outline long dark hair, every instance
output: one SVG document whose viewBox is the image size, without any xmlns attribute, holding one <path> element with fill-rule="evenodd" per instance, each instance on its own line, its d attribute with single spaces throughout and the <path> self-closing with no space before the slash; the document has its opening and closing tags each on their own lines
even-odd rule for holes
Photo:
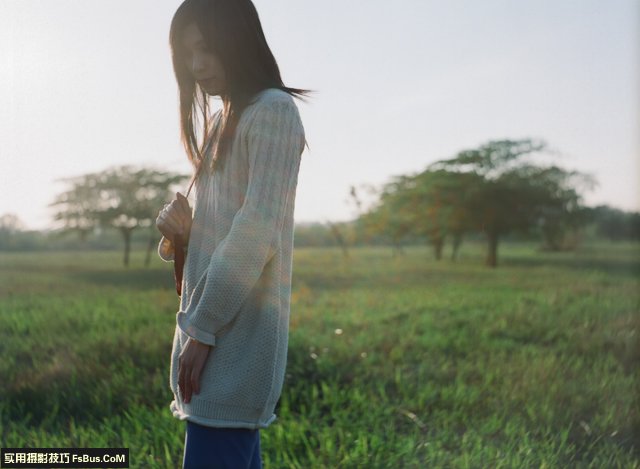
<svg viewBox="0 0 640 469">
<path fill-rule="evenodd" d="M 174 70 L 179 89 L 181 138 L 190 161 L 196 169 L 203 161 L 204 141 L 210 126 L 207 94 L 197 83 L 186 65 L 181 36 L 186 26 L 193 22 L 197 25 L 208 48 L 218 56 L 226 72 L 226 91 L 223 97 L 224 107 L 218 141 L 214 157 L 216 167 L 221 168 L 226 150 L 230 145 L 241 114 L 255 94 L 267 88 L 276 88 L 301 99 L 309 94 L 309 90 L 286 87 L 283 83 L 277 63 L 267 43 L 256 9 L 251 0 L 185 0 L 177 10 L 172 20 L 170 30 L 170 42 Z M 199 144 L 196 129 L 202 129 L 201 140 Z"/>
</svg>

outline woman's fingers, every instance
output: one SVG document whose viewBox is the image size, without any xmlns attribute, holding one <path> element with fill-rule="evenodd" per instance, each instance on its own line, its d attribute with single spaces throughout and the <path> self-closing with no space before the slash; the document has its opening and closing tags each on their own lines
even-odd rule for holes
<svg viewBox="0 0 640 469">
<path fill-rule="evenodd" d="M 187 198 L 179 192 L 176 193 L 176 199 L 172 200 L 172 204 L 175 210 L 184 218 L 188 218 L 190 220 L 192 215 L 190 206 Z"/>
<path fill-rule="evenodd" d="M 184 231 L 188 231 L 192 220 L 192 213 L 187 199 L 180 194 L 181 199 L 175 199 L 163 210 L 167 218 L 175 221 L 178 225 L 178 227 Z"/>
<path fill-rule="evenodd" d="M 166 238 L 173 241 L 176 233 L 177 233 L 181 230 L 177 225 L 168 223 L 161 221 L 156 223 L 157 228 L 162 234 Z"/>
<path fill-rule="evenodd" d="M 189 339 L 179 359 L 178 366 L 178 384 L 185 403 L 189 403 L 193 394 L 198 394 L 200 391 L 200 377 L 208 356 L 210 346 L 199 343 L 196 341 Z"/>
<path fill-rule="evenodd" d="M 191 211 L 190 206 L 188 200 L 185 196 L 178 192 L 177 195 L 177 199 L 176 199 L 182 208 L 183 211 L 186 212 L 190 213 Z"/>
<path fill-rule="evenodd" d="M 193 373 L 189 371 L 185 371 L 184 388 L 183 398 L 185 403 L 189 403 L 191 399 L 192 389 L 192 387 L 191 382 L 192 384 L 191 373 Z"/>
<path fill-rule="evenodd" d="M 189 403 L 191 398 L 192 392 L 193 375 L 194 371 L 193 370 L 184 359 L 181 359 L 179 363 L 178 382 L 179 389 L 185 403 Z"/>
<path fill-rule="evenodd" d="M 185 223 L 184 215 L 181 214 L 175 207 L 170 204 L 168 204 L 165 209 L 161 210 L 156 220 L 156 225 L 163 235 L 171 240 L 176 233 L 184 233 L 185 231 L 189 232 L 190 224 Z M 190 222 L 190 215 L 189 220 Z"/>
<path fill-rule="evenodd" d="M 188 242 L 192 224 L 192 213 L 187 199 L 182 194 L 178 193 L 178 198 L 165 205 L 159 212 L 155 222 L 157 228 L 164 237 L 172 242 L 175 241 L 176 234 L 180 234 L 182 238 L 183 242 Z"/>
<path fill-rule="evenodd" d="M 178 368 L 179 368 L 178 373 L 178 382 L 179 390 L 184 400 L 185 392 L 185 369 L 182 358 L 180 358 Z"/>
<path fill-rule="evenodd" d="M 200 372 L 202 370 L 196 370 L 198 369 L 194 368 L 191 373 L 191 380 L 190 384 L 191 386 L 191 390 L 193 394 L 199 394 L 199 390 Z"/>
<path fill-rule="evenodd" d="M 180 220 L 174 215 L 166 213 L 159 217 L 160 223 L 167 227 L 169 230 L 177 231 L 181 226 Z"/>
<path fill-rule="evenodd" d="M 170 218 L 176 223 L 173 229 L 182 234 L 186 238 L 188 239 L 192 222 L 192 213 L 187 201 L 183 196 L 182 201 L 174 200 L 168 209 Z"/>
<path fill-rule="evenodd" d="M 190 214 L 191 210 L 187 199 L 182 195 L 181 198 L 172 200 L 171 205 L 170 203 L 169 209 L 178 213 L 183 214 Z"/>
</svg>

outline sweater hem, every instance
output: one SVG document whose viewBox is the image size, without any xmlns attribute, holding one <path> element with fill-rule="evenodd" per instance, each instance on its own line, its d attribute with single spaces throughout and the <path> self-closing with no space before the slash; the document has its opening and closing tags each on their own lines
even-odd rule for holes
<svg viewBox="0 0 640 469">
<path fill-rule="evenodd" d="M 274 413 L 267 420 L 256 420 L 250 416 L 260 412 L 260 409 L 250 409 L 239 407 L 216 404 L 210 401 L 195 400 L 193 395 L 192 400 L 189 404 L 178 405 L 175 399 L 171 402 L 170 407 L 173 417 L 182 420 L 187 420 L 201 425 L 218 428 L 234 428 L 263 429 L 268 427 L 277 418 Z M 190 408 L 196 412 L 205 408 L 210 411 L 207 416 L 187 413 L 185 407 Z"/>
</svg>

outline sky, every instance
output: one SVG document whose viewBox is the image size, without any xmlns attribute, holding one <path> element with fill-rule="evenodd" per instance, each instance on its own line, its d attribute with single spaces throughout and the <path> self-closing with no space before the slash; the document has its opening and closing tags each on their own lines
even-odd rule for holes
<svg viewBox="0 0 640 469">
<path fill-rule="evenodd" d="M 583 196 L 587 205 L 607 204 L 626 210 L 640 210 L 640 2 L 633 0 L 534 0 L 515 2 L 511 0 L 399 0 L 395 2 L 376 0 L 254 0 L 268 41 L 280 67 L 286 85 L 315 90 L 308 103 L 298 103 L 310 149 L 304 151 L 299 177 L 295 216 L 297 222 L 349 220 L 358 215 L 348 196 L 350 187 L 380 186 L 393 176 L 423 171 L 428 164 L 495 139 L 543 138 L 557 153 L 543 161 L 593 175 L 600 185 Z M 52 227 L 52 211 L 46 206 L 67 187 L 59 179 L 128 164 L 189 173 L 190 167 L 179 139 L 178 98 L 168 42 L 169 23 L 181 1 L 163 0 L 1 0 L 0 5 L 0 214 L 15 213 L 30 230 Z"/>
</svg>

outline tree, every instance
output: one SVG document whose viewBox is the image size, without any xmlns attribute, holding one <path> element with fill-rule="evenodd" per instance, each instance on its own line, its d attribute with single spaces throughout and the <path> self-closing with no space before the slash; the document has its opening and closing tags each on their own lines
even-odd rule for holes
<svg viewBox="0 0 640 469">
<path fill-rule="evenodd" d="M 358 223 L 367 237 L 381 235 L 391 242 L 394 255 L 402 253 L 402 243 L 404 238 L 412 232 L 414 226 L 415 218 L 413 199 L 414 195 L 411 191 L 413 180 L 413 176 L 399 176 L 384 186 L 380 192 L 378 202 L 369 210 L 359 217 Z"/>
<path fill-rule="evenodd" d="M 53 217 L 55 224 L 61 227 L 61 233 L 64 234 L 73 232 L 77 233 L 81 242 L 86 241 L 87 236 L 99 226 L 99 221 L 96 215 L 96 210 L 98 205 L 97 174 L 89 174 L 71 178 L 64 178 L 60 181 L 65 182 L 71 186 L 68 190 L 56 196 L 50 207 L 59 208 Z"/>
<path fill-rule="evenodd" d="M 16 214 L 10 213 L 4 213 L 0 218 L 0 230 L 12 234 L 25 230 L 25 225 Z"/>
<path fill-rule="evenodd" d="M 596 234 L 600 237 L 613 241 L 631 240 L 636 241 L 640 240 L 640 213 L 634 212 L 628 212 L 605 205 L 601 205 L 594 208 L 589 209 L 588 217 L 595 225 Z"/>
<path fill-rule="evenodd" d="M 25 230 L 25 225 L 16 214 L 10 213 L 4 213 L 0 218 L 0 249 L 5 250 L 14 249 L 16 244 L 16 239 L 18 234 Z"/>
<path fill-rule="evenodd" d="M 123 264 L 128 267 L 132 232 L 138 228 L 149 228 L 150 235 L 145 264 L 149 263 L 151 250 L 159 237 L 154 228 L 155 218 L 160 207 L 171 198 L 171 188 L 184 180 L 187 176 L 144 168 L 137 169 L 127 165 L 77 177 L 62 179 L 71 185 L 70 189 L 59 195 L 51 205 L 59 208 L 53 219 L 63 223 L 63 231 L 77 231 L 82 239 L 98 227 L 117 229 L 122 235 L 124 243 L 124 251 Z"/>
<path fill-rule="evenodd" d="M 371 234 L 383 234 L 391 241 L 395 252 L 401 252 L 402 241 L 408 237 L 425 239 L 433 246 L 435 260 L 441 260 L 446 237 L 450 235 L 453 239 L 452 259 L 455 260 L 464 233 L 473 228 L 472 218 L 474 213 L 470 210 L 469 201 L 473 199 L 474 188 L 478 183 L 478 177 L 472 174 L 465 174 L 441 169 L 437 170 L 426 170 L 422 173 L 396 177 L 384 186 L 380 193 L 378 204 L 360 218 L 360 223 L 366 226 Z"/>
<path fill-rule="evenodd" d="M 336 243 L 340 248 L 345 259 L 349 259 L 349 247 L 355 240 L 358 236 L 357 229 L 351 222 L 338 222 L 326 221 L 325 224 Z M 354 204 L 357 211 L 360 212 L 362 203 L 358 196 L 355 186 L 351 186 L 349 194 L 348 202 Z"/>
<path fill-rule="evenodd" d="M 574 171 L 569 172 L 555 166 L 543 167 L 522 161 L 523 157 L 531 154 L 549 151 L 545 142 L 524 139 L 491 141 L 477 149 L 466 150 L 459 153 L 452 159 L 437 161 L 428 168 L 432 170 L 445 169 L 472 176 L 474 183 L 473 197 L 468 200 L 467 211 L 474 214 L 470 219 L 486 234 L 488 244 L 486 264 L 491 267 L 497 266 L 499 240 L 502 236 L 513 231 L 526 231 L 537 225 L 547 225 L 547 236 L 553 238 L 551 226 L 558 230 L 558 220 L 578 219 L 581 198 L 576 189 L 577 180 L 582 185 L 594 185 L 592 177 Z"/>
<path fill-rule="evenodd" d="M 416 234 L 425 236 L 434 249 L 435 260 L 441 260 L 445 241 L 448 236 L 453 238 L 452 260 L 455 260 L 464 234 L 473 228 L 474 213 L 471 207 L 475 192 L 482 179 L 472 173 L 463 173 L 448 171 L 443 169 L 427 170 L 413 177 L 410 192 L 414 194 L 405 198 L 411 200 L 413 211 L 417 215 L 414 222 Z"/>
</svg>

